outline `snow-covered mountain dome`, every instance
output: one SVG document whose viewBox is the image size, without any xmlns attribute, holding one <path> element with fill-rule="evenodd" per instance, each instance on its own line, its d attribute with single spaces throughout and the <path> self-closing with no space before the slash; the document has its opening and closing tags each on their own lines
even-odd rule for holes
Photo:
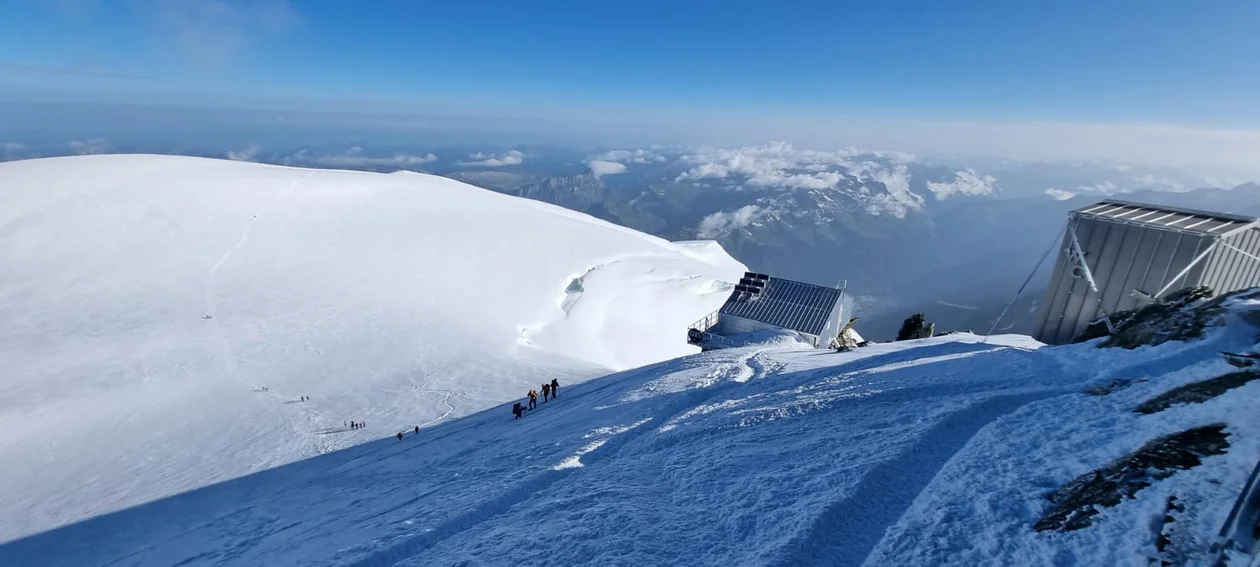
<svg viewBox="0 0 1260 567">
<path fill-rule="evenodd" d="M 565 383 L 686 354 L 685 326 L 718 307 L 744 268 L 712 242 L 672 243 L 546 204 L 510 197 L 434 176 L 315 170 L 185 157 L 121 155 L 44 159 L 0 164 L 0 431 L 0 484 L 4 485 L 2 541 L 258 470 L 483 409 L 556 377 Z M 351 421 L 366 421 L 366 430 L 347 429 Z"/>
</svg>

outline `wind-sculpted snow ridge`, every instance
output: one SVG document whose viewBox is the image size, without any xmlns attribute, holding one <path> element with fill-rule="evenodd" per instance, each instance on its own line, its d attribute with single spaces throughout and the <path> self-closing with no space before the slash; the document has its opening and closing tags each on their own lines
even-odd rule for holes
<svg viewBox="0 0 1260 567">
<path fill-rule="evenodd" d="M 0 387 L 0 542 L 423 426 L 435 426 L 503 402 L 556 377 L 567 385 L 612 371 L 648 364 L 697 351 L 682 340 L 686 325 L 719 307 L 744 268 L 714 243 L 672 243 L 549 205 L 508 197 L 439 177 L 317 170 L 170 156 L 86 156 L 0 164 Z M 567 289 L 580 274 L 587 274 L 578 293 Z"/>
</svg>

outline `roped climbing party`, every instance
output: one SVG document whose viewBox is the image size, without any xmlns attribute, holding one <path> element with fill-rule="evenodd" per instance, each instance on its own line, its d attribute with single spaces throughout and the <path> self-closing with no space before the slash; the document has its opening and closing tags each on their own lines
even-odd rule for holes
<svg viewBox="0 0 1260 567">
<path fill-rule="evenodd" d="M 518 420 L 526 413 L 537 409 L 538 405 L 538 394 L 536 390 L 530 389 L 527 394 L 525 403 L 519 402 L 515 402 L 512 407 L 512 412 L 514 416 L 514 420 Z M 543 402 L 546 403 L 548 399 L 555 400 L 558 396 L 559 383 L 557 379 L 553 379 L 550 383 L 544 383 L 541 387 L 543 394 Z"/>
</svg>

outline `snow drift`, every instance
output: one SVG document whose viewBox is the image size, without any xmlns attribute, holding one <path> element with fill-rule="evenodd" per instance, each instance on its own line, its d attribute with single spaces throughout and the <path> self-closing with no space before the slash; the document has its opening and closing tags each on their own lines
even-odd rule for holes
<svg viewBox="0 0 1260 567">
<path fill-rule="evenodd" d="M 301 169 L 184 157 L 142 156 L 86 156 L 0 163 L 0 397 L 0 533 L 2 541 L 387 435 L 398 429 L 435 424 L 504 401 L 545 380 L 573 381 L 694 352 L 684 341 L 685 326 L 718 307 L 743 268 L 713 242 L 674 244 L 550 205 L 504 196 L 440 177 Z M 351 420 L 368 422 L 364 431 L 344 427 Z"/>
</svg>

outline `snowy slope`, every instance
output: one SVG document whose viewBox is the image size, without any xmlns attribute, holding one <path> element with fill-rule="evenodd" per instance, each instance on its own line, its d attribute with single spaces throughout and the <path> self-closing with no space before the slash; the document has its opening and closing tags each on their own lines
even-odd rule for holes
<svg viewBox="0 0 1260 567">
<path fill-rule="evenodd" d="M 560 397 L 514 422 L 506 406 L 445 423 L 401 440 L 385 438 L 0 546 L 0 564 L 218 565 L 697 565 L 1142 565 L 1154 542 L 1153 523 L 1167 494 L 1174 492 L 1192 504 L 1198 533 L 1212 533 L 1225 516 L 1260 450 L 1260 380 L 1211 400 L 1145 416 L 1131 413 L 1135 404 L 1169 388 L 1229 371 L 1218 352 L 1253 348 L 1257 329 L 1235 318 L 1228 328 L 1211 329 L 1204 340 L 1128 350 L 1096 348 L 1094 344 L 1049 348 L 1025 337 L 956 335 L 868 347 L 845 354 L 762 346 L 700 354 L 561 388 Z M 1066 534 L 1033 532 L 1052 490 L 1164 433 L 1219 421 L 1228 422 L 1231 448 L 1104 511 L 1094 527 Z M 1142 380 L 1108 396 L 1086 395 L 1082 390 L 1121 377 Z"/>
<path fill-rule="evenodd" d="M 718 307 L 743 268 L 712 242 L 671 243 L 556 207 L 492 193 L 443 178 L 407 173 L 390 175 L 291 168 L 195 158 L 152 156 L 84 156 L 0 164 L 0 475 L 0 542 L 378 438 L 405 427 L 436 425 L 502 402 L 556 376 L 566 383 L 694 352 L 681 338 L 686 325 Z M 367 421 L 364 431 L 343 427 L 348 420 Z"/>
</svg>

